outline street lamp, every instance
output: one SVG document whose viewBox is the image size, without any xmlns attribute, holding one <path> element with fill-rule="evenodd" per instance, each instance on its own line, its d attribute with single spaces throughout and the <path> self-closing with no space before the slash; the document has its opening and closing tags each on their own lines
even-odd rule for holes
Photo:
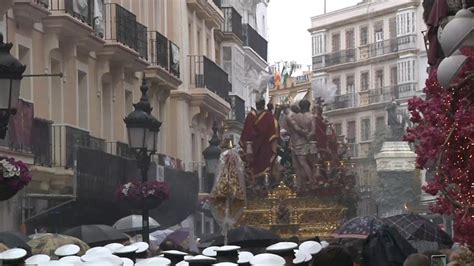
<svg viewBox="0 0 474 266">
<path fill-rule="evenodd" d="M 148 172 L 151 160 L 151 156 L 156 153 L 158 142 L 158 135 L 161 124 L 162 123 L 151 114 L 152 108 L 150 105 L 147 94 L 148 88 L 147 82 L 144 75 L 142 79 L 142 84 L 140 88 L 142 95 L 139 102 L 134 105 L 135 110 L 128 114 L 124 121 L 127 128 L 130 148 L 136 151 L 137 159 L 141 173 L 143 185 L 147 181 L 148 177 Z M 149 243 L 149 211 L 145 203 L 143 204 L 142 211 L 142 238 L 144 242 Z"/>
<path fill-rule="evenodd" d="M 217 134 L 217 130 L 218 130 L 216 121 L 214 121 L 212 129 L 213 131 L 213 137 L 212 135 L 210 142 L 209 140 L 209 145 L 202 153 L 205 160 L 206 168 L 206 176 L 209 180 L 209 176 L 210 174 L 213 178 L 215 174 L 221 151 L 220 146 L 219 148 L 220 141 Z"/>
<path fill-rule="evenodd" d="M 0 32 L 0 139 L 4 139 L 7 132 L 10 115 L 16 114 L 16 107 L 20 92 L 20 82 L 23 77 L 23 73 L 26 69 L 26 65 L 22 65 L 21 62 L 11 55 L 10 51 L 13 45 L 12 43 L 3 43 L 3 36 Z"/>
</svg>

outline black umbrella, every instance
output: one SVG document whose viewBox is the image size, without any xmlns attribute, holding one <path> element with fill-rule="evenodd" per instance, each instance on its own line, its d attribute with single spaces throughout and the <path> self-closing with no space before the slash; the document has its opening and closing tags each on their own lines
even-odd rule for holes
<svg viewBox="0 0 474 266">
<path fill-rule="evenodd" d="M 91 246 L 98 246 L 114 242 L 121 242 L 126 241 L 129 239 L 127 235 L 112 227 L 107 225 L 95 224 L 90 225 L 83 225 L 68 229 L 62 233 L 62 234 L 78 238 L 82 240 L 86 243 Z"/>
<path fill-rule="evenodd" d="M 450 236 L 444 231 L 435 224 L 423 217 L 419 215 L 409 213 L 411 214 L 404 214 L 383 218 L 382 220 L 384 224 L 390 225 L 395 227 L 405 239 L 409 240 L 422 241 L 436 242 L 442 247 L 447 248 L 452 246 L 453 242 Z"/>
<path fill-rule="evenodd" d="M 246 226 L 240 226 L 242 227 L 234 228 L 228 231 L 228 243 L 232 245 L 238 245 L 245 248 L 258 247 L 265 247 L 276 242 L 280 240 L 278 236 L 269 230 L 261 228 Z M 224 236 L 218 236 L 212 241 L 212 245 L 224 245 Z"/>
<path fill-rule="evenodd" d="M 14 232 L 6 231 L 4 232 L 0 232 L 0 244 L 4 244 L 6 246 L 10 248 L 22 248 L 27 250 L 28 252 L 32 249 L 28 246 L 27 242 L 32 239 L 18 232 Z"/>
</svg>

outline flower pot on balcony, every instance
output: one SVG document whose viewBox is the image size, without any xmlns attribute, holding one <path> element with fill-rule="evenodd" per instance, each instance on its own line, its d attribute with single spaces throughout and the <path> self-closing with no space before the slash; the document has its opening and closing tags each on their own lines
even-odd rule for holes
<svg viewBox="0 0 474 266">
<path fill-rule="evenodd" d="M 5 201 L 11 198 L 15 195 L 16 195 L 18 191 L 12 189 L 5 184 L 1 184 L 0 182 L 0 201 Z"/>
<path fill-rule="evenodd" d="M 159 199 L 155 197 L 148 197 L 143 200 L 130 200 L 129 203 L 132 209 L 139 210 L 143 209 L 143 207 L 145 207 L 150 210 L 150 209 L 154 209 L 158 207 L 162 204 L 163 200 Z"/>
</svg>

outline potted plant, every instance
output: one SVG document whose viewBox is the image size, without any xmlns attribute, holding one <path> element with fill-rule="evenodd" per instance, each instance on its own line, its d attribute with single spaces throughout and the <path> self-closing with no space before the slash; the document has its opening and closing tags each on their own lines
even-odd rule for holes
<svg viewBox="0 0 474 266">
<path fill-rule="evenodd" d="M 14 196 L 17 192 L 27 185 L 31 180 L 31 175 L 29 170 L 26 164 L 21 161 L 18 161 L 13 158 L 0 156 L 0 201 L 4 201 L 9 199 Z"/>
<path fill-rule="evenodd" d="M 149 209 L 153 209 L 159 207 L 161 203 L 169 198 L 170 189 L 168 184 L 164 182 L 154 181 L 140 182 L 142 181 L 134 181 L 121 185 L 120 185 L 116 193 L 118 199 L 124 201 L 129 204 L 135 209 L 141 209 L 146 206 Z"/>
</svg>

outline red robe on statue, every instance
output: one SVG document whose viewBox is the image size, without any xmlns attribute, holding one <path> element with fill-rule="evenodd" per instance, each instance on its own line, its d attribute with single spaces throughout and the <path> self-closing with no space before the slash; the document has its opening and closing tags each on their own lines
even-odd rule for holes
<svg viewBox="0 0 474 266">
<path fill-rule="evenodd" d="M 242 148 L 246 153 L 246 142 L 252 142 L 252 160 L 246 162 L 251 170 L 251 174 L 254 178 L 262 176 L 266 173 L 270 174 L 274 162 L 276 158 L 276 147 L 275 143 L 279 137 L 279 130 L 277 122 L 271 112 L 267 111 L 263 111 L 258 114 L 254 111 L 250 111 L 247 115 L 241 135 L 240 142 L 239 142 Z"/>
</svg>

